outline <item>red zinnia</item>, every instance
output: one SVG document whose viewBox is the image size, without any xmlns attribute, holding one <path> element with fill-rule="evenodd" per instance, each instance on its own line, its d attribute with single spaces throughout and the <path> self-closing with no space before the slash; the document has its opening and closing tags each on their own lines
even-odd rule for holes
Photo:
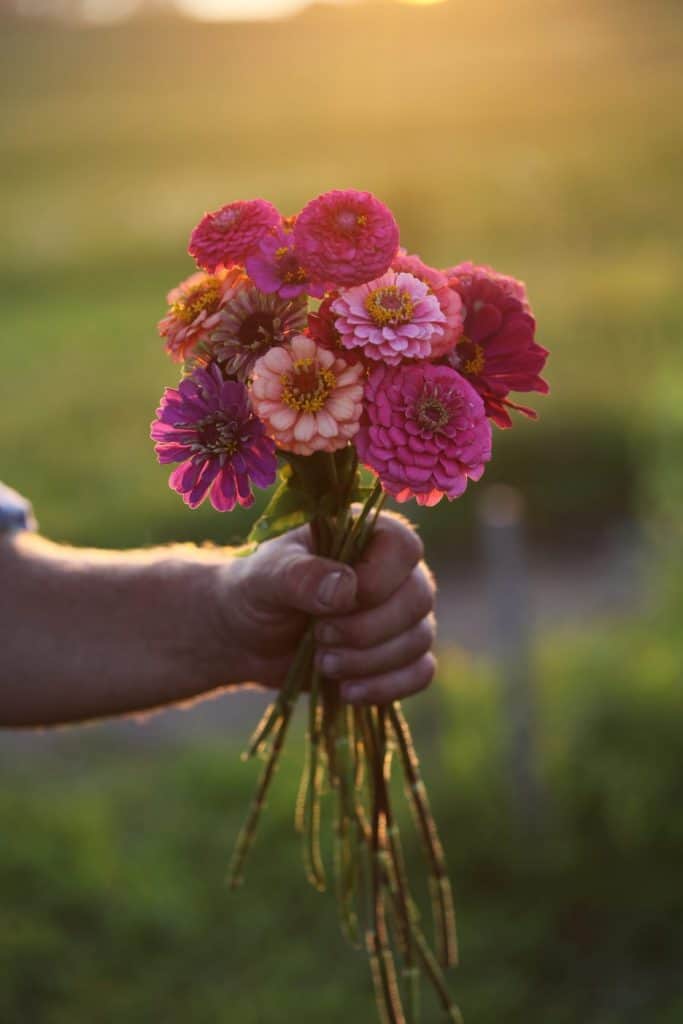
<svg viewBox="0 0 683 1024">
<path fill-rule="evenodd" d="M 549 352 L 535 342 L 535 320 L 530 311 L 523 284 L 490 268 L 466 263 L 450 270 L 449 285 L 461 297 L 466 315 L 463 335 L 447 358 L 447 362 L 469 380 L 484 400 L 487 415 L 501 428 L 511 427 L 512 423 L 507 408 L 515 409 L 532 418 L 538 414 L 530 408 L 516 404 L 507 397 L 511 391 L 548 393 L 549 385 L 540 376 Z"/>
</svg>

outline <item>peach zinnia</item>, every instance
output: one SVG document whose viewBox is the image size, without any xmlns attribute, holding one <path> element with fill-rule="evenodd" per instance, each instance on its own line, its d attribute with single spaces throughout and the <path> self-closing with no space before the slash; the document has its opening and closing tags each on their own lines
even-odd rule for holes
<svg viewBox="0 0 683 1024">
<path fill-rule="evenodd" d="M 228 272 L 223 268 L 219 268 L 214 275 L 199 271 L 193 274 L 168 293 L 167 300 L 169 307 L 168 314 L 157 324 L 160 335 L 166 339 L 166 350 L 173 360 L 181 363 L 202 342 L 207 339 L 220 321 L 221 311 L 245 277 L 236 270 Z"/>
<path fill-rule="evenodd" d="M 285 345 L 272 348 L 256 362 L 253 373 L 252 400 L 256 413 L 266 425 L 267 431 L 281 449 L 308 456 L 316 451 L 334 451 L 343 447 L 358 431 L 362 407 L 363 385 L 363 367 L 359 364 L 352 365 L 328 350 L 318 346 L 312 339 L 303 335 L 296 335 Z"/>
</svg>

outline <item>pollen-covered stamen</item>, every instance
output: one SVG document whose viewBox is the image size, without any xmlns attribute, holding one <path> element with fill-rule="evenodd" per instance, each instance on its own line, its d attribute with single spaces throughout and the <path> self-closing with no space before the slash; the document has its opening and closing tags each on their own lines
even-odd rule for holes
<svg viewBox="0 0 683 1024">
<path fill-rule="evenodd" d="M 294 409 L 301 412 L 313 413 L 321 410 L 331 392 L 336 386 L 337 381 L 335 375 L 331 370 L 321 367 L 315 359 L 308 357 L 294 361 L 291 371 L 281 375 L 281 382 L 283 387 L 282 400 L 285 404 Z"/>
<path fill-rule="evenodd" d="M 392 284 L 372 291 L 365 300 L 365 306 L 372 320 L 379 326 L 390 326 L 410 322 L 414 312 L 414 304 L 409 293 Z"/>
<path fill-rule="evenodd" d="M 178 319 L 185 323 L 191 323 L 205 310 L 208 316 L 217 311 L 220 302 L 221 296 L 220 284 L 216 277 L 211 277 L 172 304 L 171 313 Z"/>
<path fill-rule="evenodd" d="M 483 371 L 485 367 L 485 356 L 483 346 L 465 337 L 458 341 L 454 353 L 453 364 L 458 371 L 464 374 L 474 376 L 480 375 Z"/>
<path fill-rule="evenodd" d="M 190 426 L 196 431 L 197 439 L 191 446 L 195 452 L 213 456 L 230 455 L 234 454 L 240 447 L 242 440 L 240 436 L 240 425 L 235 419 L 226 419 L 219 414 L 208 416 Z"/>
<path fill-rule="evenodd" d="M 282 281 L 289 283 L 301 283 L 307 280 L 307 276 L 305 270 L 301 267 L 291 248 L 287 246 L 282 246 L 275 250 L 278 273 Z"/>
<path fill-rule="evenodd" d="M 425 392 L 417 403 L 415 412 L 418 425 L 423 429 L 430 432 L 435 432 L 448 423 L 451 417 L 451 412 L 447 405 L 437 391 Z"/>
<path fill-rule="evenodd" d="M 255 312 L 246 317 L 238 329 L 237 336 L 241 345 L 250 350 L 259 351 L 265 347 L 272 345 L 281 328 L 281 320 L 268 312 Z"/>
<path fill-rule="evenodd" d="M 364 214 L 359 214 L 352 210 L 348 209 L 343 209 L 336 214 L 336 225 L 338 229 L 345 233 L 350 234 L 367 225 L 367 216 Z"/>
</svg>

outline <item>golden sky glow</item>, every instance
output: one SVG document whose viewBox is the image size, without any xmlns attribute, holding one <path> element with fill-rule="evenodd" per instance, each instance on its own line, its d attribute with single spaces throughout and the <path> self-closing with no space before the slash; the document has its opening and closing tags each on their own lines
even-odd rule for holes
<svg viewBox="0 0 683 1024">
<path fill-rule="evenodd" d="M 243 20 L 262 19 L 292 14 L 307 6 L 307 0 L 176 0 L 176 6 L 181 10 L 196 17 L 209 20 L 217 19 L 239 19 Z"/>
<path fill-rule="evenodd" d="M 307 6 L 313 0 L 176 0 L 176 6 L 186 13 L 204 19 L 240 19 L 247 20 L 283 16 L 295 13 Z M 397 0 L 397 2 L 419 6 L 429 6 L 444 2 L 444 0 Z M 339 0 L 339 2 L 358 2 L 358 0 Z"/>
</svg>

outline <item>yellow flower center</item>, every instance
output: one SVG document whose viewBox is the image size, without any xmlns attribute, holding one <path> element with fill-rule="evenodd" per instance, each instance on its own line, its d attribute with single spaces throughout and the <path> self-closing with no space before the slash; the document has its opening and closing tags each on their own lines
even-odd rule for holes
<svg viewBox="0 0 683 1024">
<path fill-rule="evenodd" d="M 409 293 L 393 285 L 376 289 L 369 294 L 365 300 L 365 307 L 373 321 L 379 326 L 396 325 L 409 322 L 412 318 L 414 310 L 414 305 Z"/>
<path fill-rule="evenodd" d="M 465 339 L 460 344 L 464 350 L 461 356 L 461 364 L 460 368 L 463 373 L 475 376 L 481 374 L 485 366 L 485 358 L 483 346 Z"/>
<path fill-rule="evenodd" d="M 206 282 L 193 289 L 187 294 L 172 304 L 171 313 L 178 319 L 187 324 L 192 323 L 200 314 L 205 309 L 209 315 L 215 312 L 220 302 L 220 284 L 216 278 L 209 278 Z"/>
<path fill-rule="evenodd" d="M 276 249 L 275 254 L 278 263 L 283 265 L 279 271 L 282 280 L 286 283 L 301 283 L 307 280 L 307 276 L 305 270 L 299 265 L 291 249 L 285 245 Z"/>
<path fill-rule="evenodd" d="M 282 400 L 288 406 L 300 412 L 313 413 L 320 411 L 337 383 L 335 375 L 331 370 L 322 368 L 313 358 L 308 357 L 294 361 L 291 371 L 281 375 L 282 391 Z"/>
</svg>

